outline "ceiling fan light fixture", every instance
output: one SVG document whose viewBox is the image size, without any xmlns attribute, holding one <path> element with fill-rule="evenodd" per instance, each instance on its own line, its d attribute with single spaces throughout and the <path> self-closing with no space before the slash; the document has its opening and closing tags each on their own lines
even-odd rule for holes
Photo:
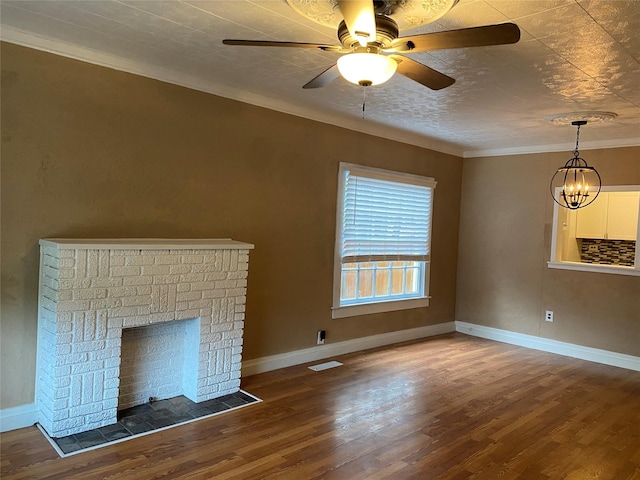
<svg viewBox="0 0 640 480">
<path fill-rule="evenodd" d="M 337 66 L 340 73 L 346 80 L 357 85 L 368 86 L 381 84 L 389 80 L 393 75 L 397 68 L 397 62 L 390 57 L 374 53 L 353 53 L 344 55 L 338 59 Z"/>
</svg>

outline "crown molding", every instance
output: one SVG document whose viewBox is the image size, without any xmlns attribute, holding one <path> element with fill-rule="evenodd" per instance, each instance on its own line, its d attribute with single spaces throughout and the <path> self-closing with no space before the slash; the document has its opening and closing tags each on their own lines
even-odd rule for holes
<svg viewBox="0 0 640 480">
<path fill-rule="evenodd" d="M 568 144 L 539 145 L 508 148 L 466 150 L 459 145 L 383 124 L 317 111 L 301 105 L 248 92 L 235 88 L 164 68 L 130 60 L 66 42 L 47 38 L 6 25 L 2 24 L 0 31 L 0 40 L 10 43 L 58 55 L 76 60 L 164 82 L 291 115 L 382 138 L 423 148 L 458 157 L 469 158 L 569 151 L 572 147 Z M 581 143 L 581 150 L 640 146 L 640 137 L 634 138 Z"/>
<path fill-rule="evenodd" d="M 3 24 L 0 30 L 0 40 L 10 43 L 54 54 L 92 64 L 168 83 L 288 114 L 374 136 L 433 150 L 462 158 L 463 149 L 454 144 L 373 122 L 347 118 L 314 110 L 303 106 L 251 93 L 235 88 L 202 79 L 173 70 L 129 60 L 85 47 L 81 47 L 65 42 L 42 37 Z"/>
<path fill-rule="evenodd" d="M 564 143 L 562 144 L 552 144 L 507 148 L 489 149 L 469 150 L 463 152 L 463 158 L 474 158 L 494 156 L 522 155 L 527 154 L 562 152 L 572 152 L 575 147 L 574 143 Z M 640 146 L 640 137 L 633 137 L 631 138 L 606 140 L 600 141 L 586 141 L 580 143 L 580 151 L 589 150 L 616 148 L 635 147 Z"/>
</svg>

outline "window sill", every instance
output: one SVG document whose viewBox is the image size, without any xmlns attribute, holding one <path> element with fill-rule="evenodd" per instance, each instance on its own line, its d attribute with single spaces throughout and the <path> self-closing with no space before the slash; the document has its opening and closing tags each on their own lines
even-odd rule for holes
<svg viewBox="0 0 640 480">
<path fill-rule="evenodd" d="M 633 268 L 635 267 L 594 264 L 575 262 L 555 262 L 549 261 L 548 266 L 549 268 L 570 270 L 612 274 L 634 276 L 640 276 L 640 270 Z"/>
<path fill-rule="evenodd" d="M 366 304 L 332 307 L 332 319 L 343 318 L 354 316 L 403 310 L 408 309 L 419 308 L 428 306 L 430 297 L 417 298 L 398 300 L 391 300 Z"/>
</svg>

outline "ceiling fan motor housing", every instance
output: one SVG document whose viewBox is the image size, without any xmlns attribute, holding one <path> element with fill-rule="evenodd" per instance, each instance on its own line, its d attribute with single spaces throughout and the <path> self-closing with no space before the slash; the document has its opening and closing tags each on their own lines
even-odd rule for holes
<svg viewBox="0 0 640 480">
<path fill-rule="evenodd" d="M 335 65 L 329 67 L 304 85 L 305 89 L 323 87 L 340 76 L 357 85 L 378 85 L 390 79 L 396 72 L 433 90 L 439 90 L 455 84 L 454 79 L 403 54 L 457 48 L 480 47 L 516 43 L 520 38 L 520 31 L 517 25 L 510 23 L 497 24 L 446 31 L 440 31 L 399 37 L 399 26 L 414 28 L 419 25 L 433 21 L 446 13 L 459 0 L 284 0 L 296 11 L 321 24 L 338 25 L 337 35 L 341 45 L 318 43 L 260 40 L 223 39 L 225 45 L 241 45 L 255 47 L 280 47 L 314 49 L 342 54 Z"/>
<path fill-rule="evenodd" d="M 388 47 L 398 37 L 399 33 L 398 25 L 394 20 L 387 16 L 381 15 L 375 15 L 376 31 L 376 39 L 368 42 L 368 46 L 370 45 L 379 49 Z M 340 22 L 338 29 L 338 36 L 339 40 L 344 47 L 349 49 L 356 48 L 360 42 L 351 35 L 344 20 Z"/>
</svg>

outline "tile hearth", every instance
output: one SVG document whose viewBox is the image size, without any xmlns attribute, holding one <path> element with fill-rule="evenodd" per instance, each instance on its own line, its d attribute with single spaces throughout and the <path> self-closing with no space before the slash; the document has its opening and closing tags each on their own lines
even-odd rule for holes
<svg viewBox="0 0 640 480">
<path fill-rule="evenodd" d="M 190 422 L 195 420 L 252 404 L 261 400 L 240 390 L 239 392 L 202 402 L 196 403 L 181 395 L 173 398 L 140 405 L 120 411 L 118 415 L 118 423 L 79 433 L 57 438 L 50 438 L 57 446 L 63 456 L 80 453 L 85 450 L 105 446 L 110 443 L 150 433 L 156 430 Z"/>
</svg>

